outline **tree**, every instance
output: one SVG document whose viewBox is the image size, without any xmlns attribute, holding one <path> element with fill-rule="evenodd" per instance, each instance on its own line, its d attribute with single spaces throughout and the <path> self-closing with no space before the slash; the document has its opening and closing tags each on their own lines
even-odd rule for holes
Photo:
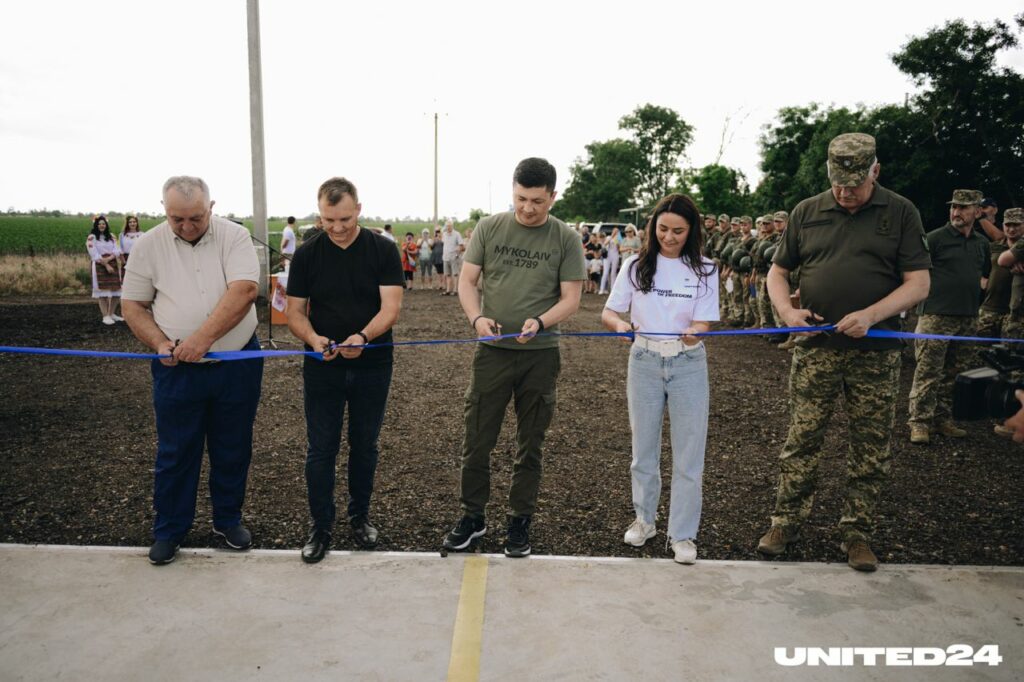
<svg viewBox="0 0 1024 682">
<path fill-rule="evenodd" d="M 632 133 L 635 144 L 646 160 L 639 170 L 639 182 L 636 192 L 641 203 L 651 205 L 668 193 L 677 184 L 680 173 L 680 161 L 687 147 L 693 139 L 693 127 L 687 123 L 673 110 L 647 103 L 620 119 L 619 127 Z"/>
<path fill-rule="evenodd" d="M 911 99 L 909 107 L 923 117 L 911 145 L 921 159 L 927 159 L 933 172 L 914 186 L 923 215 L 939 205 L 945 214 L 944 204 L 954 188 L 976 188 L 996 197 L 1003 206 L 1020 205 L 1024 196 L 1024 76 L 996 63 L 998 53 L 1018 46 L 1017 35 L 1024 26 L 1024 13 L 1015 17 L 1016 30 L 998 19 L 990 25 L 977 23 L 971 26 L 959 19 L 908 41 L 892 58 L 895 65 L 923 90 Z"/>
<path fill-rule="evenodd" d="M 645 157 L 634 142 L 627 140 L 614 139 L 602 142 L 594 141 L 586 146 L 587 158 L 578 159 L 571 169 L 571 179 L 562 196 L 551 209 L 553 213 L 568 220 L 587 220 L 614 221 L 619 219 L 619 210 L 634 205 L 634 197 Z"/>
<path fill-rule="evenodd" d="M 481 219 L 489 214 L 482 209 L 475 208 L 470 210 L 469 215 L 469 221 L 476 223 Z"/>
<path fill-rule="evenodd" d="M 712 164 L 685 173 L 682 191 L 689 193 L 703 212 L 712 211 L 718 213 L 724 212 L 733 215 L 743 213 L 749 204 L 750 196 L 749 186 L 743 173 L 735 169 L 716 164 Z"/>
</svg>

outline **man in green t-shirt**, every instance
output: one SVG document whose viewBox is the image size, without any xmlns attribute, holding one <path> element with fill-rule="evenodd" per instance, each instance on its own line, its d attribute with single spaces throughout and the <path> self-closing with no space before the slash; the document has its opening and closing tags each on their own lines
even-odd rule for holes
<svg viewBox="0 0 1024 682">
<path fill-rule="evenodd" d="M 989 241 L 975 230 L 982 194 L 979 190 L 956 189 L 949 204 L 949 221 L 941 227 L 928 233 L 926 237 L 932 261 L 929 297 L 918 306 L 919 317 L 915 333 L 928 335 L 975 336 L 981 291 L 985 288 L 991 268 Z M 911 444 L 929 444 L 931 433 L 956 438 L 966 437 L 967 432 L 952 421 L 952 405 L 953 383 L 957 374 L 969 368 L 975 356 L 974 348 L 966 344 L 932 339 L 917 339 L 915 343 L 916 366 L 909 398 L 908 422 Z"/>
<path fill-rule="evenodd" d="M 852 569 L 874 571 L 878 562 L 870 546 L 876 504 L 890 469 L 892 433 L 899 382 L 900 344 L 896 339 L 865 338 L 869 329 L 899 330 L 899 314 L 928 296 L 930 263 L 919 213 L 910 201 L 879 185 L 875 138 L 862 133 L 847 133 L 834 138 L 829 145 L 827 166 L 831 188 L 796 205 L 781 239 L 767 277 L 768 293 L 787 327 L 800 327 L 828 323 L 836 325 L 834 335 L 810 334 L 794 350 L 790 379 L 790 423 L 786 441 L 782 449 L 776 501 L 769 531 L 759 540 L 758 552 L 777 556 L 799 537 L 800 526 L 810 516 L 826 429 L 841 394 L 849 422 L 849 450 L 846 460 L 845 494 L 839 524 L 842 546 Z M 790 300 L 789 273 L 800 267 L 800 308 Z"/>
<path fill-rule="evenodd" d="M 463 517 L 443 541 L 446 549 L 461 550 L 486 533 L 485 510 L 490 495 L 490 455 L 496 443 L 509 400 L 513 397 L 517 422 L 517 450 L 509 495 L 509 524 L 504 553 L 512 558 L 530 555 L 529 526 L 535 509 L 541 474 L 541 446 L 555 409 L 555 383 L 561 367 L 558 336 L 541 332 L 557 332 L 558 324 L 577 312 L 586 275 L 582 244 L 577 234 L 562 221 L 548 214 L 555 198 L 556 171 L 545 159 L 527 158 L 516 167 L 513 177 L 514 210 L 481 219 L 470 242 L 458 286 L 460 303 L 475 332 L 482 340 L 508 332 L 518 333 L 514 338 L 481 341 L 476 348 L 466 399 L 460 494 Z"/>
</svg>

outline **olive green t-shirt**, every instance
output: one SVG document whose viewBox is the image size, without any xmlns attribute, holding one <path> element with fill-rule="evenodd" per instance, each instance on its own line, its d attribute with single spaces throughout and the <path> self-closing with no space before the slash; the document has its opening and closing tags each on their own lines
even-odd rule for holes
<svg viewBox="0 0 1024 682">
<path fill-rule="evenodd" d="M 518 333 L 528 318 L 540 316 L 559 301 L 561 282 L 586 280 L 586 274 L 582 243 L 578 234 L 557 218 L 549 217 L 544 225 L 533 227 L 523 226 L 516 221 L 512 211 L 484 217 L 477 225 L 465 256 L 465 262 L 482 267 L 483 314 L 501 324 L 503 334 Z M 519 351 L 558 347 L 558 336 L 540 336 L 523 345 L 511 338 L 485 344 Z M 558 331 L 557 325 L 553 325 L 544 331 Z"/>
<path fill-rule="evenodd" d="M 773 259 L 774 264 L 791 271 L 800 267 L 799 286 L 802 306 L 823 317 L 824 323 L 835 324 L 849 313 L 863 309 L 880 301 L 901 286 L 903 272 L 929 269 L 931 262 L 927 251 L 920 214 L 909 200 L 877 184 L 867 204 L 854 214 L 839 206 L 830 190 L 802 201 L 794 209 Z M 880 350 L 898 348 L 901 341 L 894 339 L 853 338 L 842 334 L 821 334 L 806 338 L 805 346 L 839 349 Z M 899 317 L 895 316 L 875 324 L 875 329 L 899 331 Z"/>
<path fill-rule="evenodd" d="M 999 314 L 1004 314 L 1010 311 L 1011 292 L 1013 276 L 1009 269 L 998 265 L 997 261 L 1000 254 L 1009 248 L 1005 242 L 990 242 L 991 260 L 991 269 L 984 299 L 981 306 L 984 310 Z"/>
<path fill-rule="evenodd" d="M 981 298 L 981 278 L 987 277 L 991 268 L 989 242 L 973 229 L 966 237 L 948 223 L 928 233 L 926 237 L 932 262 L 930 291 L 927 298 L 918 305 L 918 313 L 925 314 L 970 317 L 977 316 Z"/>
</svg>

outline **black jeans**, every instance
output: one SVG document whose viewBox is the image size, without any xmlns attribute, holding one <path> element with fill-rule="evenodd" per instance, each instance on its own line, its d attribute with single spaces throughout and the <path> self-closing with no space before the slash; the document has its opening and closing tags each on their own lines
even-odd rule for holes
<svg viewBox="0 0 1024 682">
<path fill-rule="evenodd" d="M 345 367 L 337 360 L 328 363 L 307 357 L 303 367 L 305 412 L 308 443 L 305 470 L 310 511 L 316 528 L 330 531 L 333 527 L 336 515 L 334 492 L 337 456 L 340 449 L 344 410 L 348 404 L 348 519 L 368 514 L 378 456 L 378 439 L 390 386 L 392 371 L 392 364 L 368 367 Z"/>
</svg>

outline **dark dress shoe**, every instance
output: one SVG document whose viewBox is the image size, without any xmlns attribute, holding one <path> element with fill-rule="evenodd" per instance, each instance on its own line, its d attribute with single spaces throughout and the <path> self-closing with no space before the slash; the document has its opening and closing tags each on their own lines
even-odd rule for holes
<svg viewBox="0 0 1024 682">
<path fill-rule="evenodd" d="M 352 528 L 353 534 L 358 544 L 365 549 L 372 549 L 376 547 L 378 543 L 378 531 L 370 522 L 367 516 L 359 516 L 351 519 L 350 524 Z"/>
<path fill-rule="evenodd" d="M 322 560 L 330 548 L 332 538 L 331 533 L 325 530 L 314 529 L 301 552 L 302 560 L 307 563 L 315 563 Z"/>
</svg>

